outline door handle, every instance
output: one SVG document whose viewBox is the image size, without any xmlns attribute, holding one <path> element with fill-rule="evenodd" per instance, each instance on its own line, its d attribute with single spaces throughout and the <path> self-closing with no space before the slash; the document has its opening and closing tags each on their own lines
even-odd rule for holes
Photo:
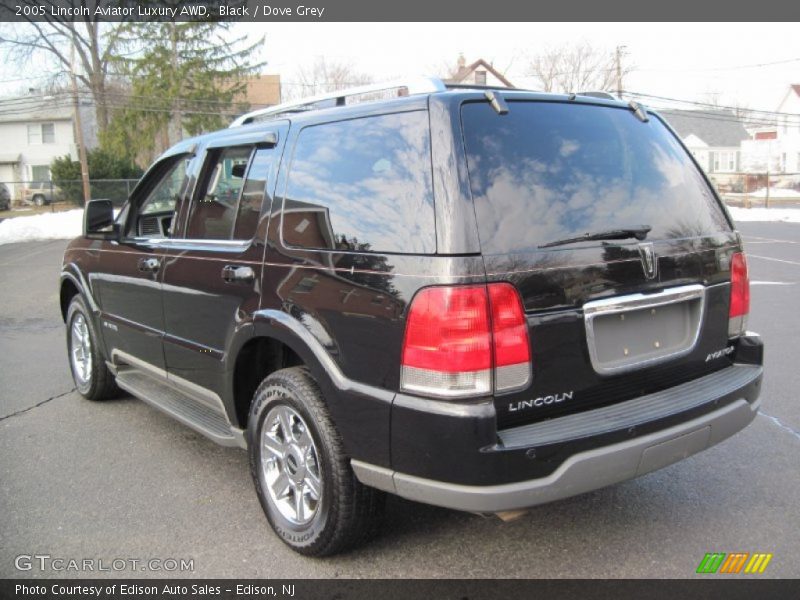
<svg viewBox="0 0 800 600">
<path fill-rule="evenodd" d="M 154 257 L 148 257 L 139 259 L 138 264 L 138 269 L 143 272 L 149 272 L 153 273 L 158 271 L 160 267 L 161 263 L 159 259 Z"/>
<path fill-rule="evenodd" d="M 224 281 L 228 283 L 241 282 L 252 282 L 255 278 L 255 274 L 252 268 L 248 266 L 242 266 L 226 265 L 222 270 L 222 277 Z"/>
</svg>

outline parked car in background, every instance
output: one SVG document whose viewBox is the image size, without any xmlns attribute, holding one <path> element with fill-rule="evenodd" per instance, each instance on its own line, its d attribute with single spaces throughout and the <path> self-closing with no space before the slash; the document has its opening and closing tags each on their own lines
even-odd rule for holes
<svg viewBox="0 0 800 600">
<path fill-rule="evenodd" d="M 70 366 L 78 393 L 93 401 L 108 398 L 122 388 L 220 444 L 247 448 L 256 492 L 269 522 L 282 541 L 304 555 L 330 555 L 366 540 L 380 521 L 385 492 L 447 508 L 512 518 L 521 509 L 594 490 L 654 471 L 721 442 L 750 423 L 758 412 L 764 347 L 759 336 L 747 330 L 749 283 L 741 236 L 703 171 L 660 116 L 636 104 L 605 98 L 480 88 L 448 88 L 438 80 L 424 80 L 402 97 L 347 105 L 344 97 L 388 89 L 371 86 L 248 113 L 224 130 L 183 141 L 164 153 L 143 177 L 116 219 L 110 200 L 87 203 L 83 235 L 66 248 L 59 292 Z"/>
<path fill-rule="evenodd" d="M 62 199 L 62 190 L 49 182 L 33 182 L 24 189 L 23 199 L 26 204 L 33 204 L 37 206 L 43 206 Z"/>
<path fill-rule="evenodd" d="M 9 210 L 11 206 L 11 196 L 10 192 L 8 188 L 4 183 L 0 183 L 0 210 Z"/>
</svg>

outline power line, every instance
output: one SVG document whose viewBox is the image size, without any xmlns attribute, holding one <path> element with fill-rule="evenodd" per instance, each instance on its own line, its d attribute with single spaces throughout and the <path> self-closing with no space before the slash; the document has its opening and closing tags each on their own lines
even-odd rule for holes
<svg viewBox="0 0 800 600">
<path fill-rule="evenodd" d="M 722 67 L 699 68 L 687 69 L 660 69 L 656 68 L 644 69 L 637 69 L 638 71 L 647 72 L 708 72 L 732 70 L 758 68 L 800 62 L 800 57 L 794 58 L 770 62 L 745 65 Z"/>
<path fill-rule="evenodd" d="M 625 90 L 624 93 L 632 96 L 655 99 L 708 108 L 722 109 L 775 116 L 800 117 L 800 113 L 790 113 L 774 111 L 767 111 L 722 105 L 720 105 L 704 102 L 674 98 Z"/>
</svg>

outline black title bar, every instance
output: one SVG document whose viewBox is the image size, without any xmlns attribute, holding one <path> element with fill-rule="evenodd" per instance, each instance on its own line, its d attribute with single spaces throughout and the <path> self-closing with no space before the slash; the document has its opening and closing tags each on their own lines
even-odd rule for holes
<svg viewBox="0 0 800 600">
<path fill-rule="evenodd" d="M 686 580 L 466 580 L 223 580 L 216 579 L 196 580 L 143 579 L 135 580 L 100 579 L 96 580 L 65 579 L 57 580 L 0 580 L 0 599 L 75 600 L 85 598 L 100 600 L 168 600 L 192 598 L 198 600 L 232 600 L 236 599 L 261 600 L 403 600 L 498 600 L 575 598 L 582 600 L 625 600 L 631 598 L 653 600 L 681 600 L 721 598 L 728 600 L 781 599 L 800 597 L 800 580 L 732 579 L 710 576 L 704 579 Z"/>
<path fill-rule="evenodd" d="M 3 0 L 0 6 L 0 21 L 46 21 L 55 19 L 65 21 L 198 21 L 202 20 L 252 22 L 392 22 L 414 21 L 429 22 L 578 21 L 685 21 L 790 21 L 800 19 L 800 3 L 783 0 L 760 0 L 757 5 L 741 0 L 708 0 L 701 2 L 690 0 L 673 0 L 669 2 L 643 2 L 639 0 L 573 0 L 569 2 L 528 2 L 516 0 L 441 2 L 435 3 L 425 0 L 313 0 L 307 2 L 278 0 L 148 0 Z"/>
</svg>

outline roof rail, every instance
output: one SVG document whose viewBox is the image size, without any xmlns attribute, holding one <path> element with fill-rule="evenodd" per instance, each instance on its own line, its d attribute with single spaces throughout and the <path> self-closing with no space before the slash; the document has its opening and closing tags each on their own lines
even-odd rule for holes
<svg viewBox="0 0 800 600">
<path fill-rule="evenodd" d="M 592 97 L 611 100 L 618 100 L 620 99 L 608 92 L 604 91 L 583 91 L 581 92 L 577 92 L 577 95 Z"/>
<path fill-rule="evenodd" d="M 408 95 L 430 93 L 446 91 L 447 87 L 439 79 L 430 77 L 418 77 L 405 80 L 399 80 L 350 88 L 313 96 L 253 111 L 240 116 L 231 123 L 230 127 L 236 127 L 248 124 L 260 117 L 275 117 L 282 114 L 314 110 L 314 104 L 324 101 L 333 100 L 336 106 L 344 106 L 346 97 L 368 94 L 396 89 L 405 89 Z"/>
</svg>

